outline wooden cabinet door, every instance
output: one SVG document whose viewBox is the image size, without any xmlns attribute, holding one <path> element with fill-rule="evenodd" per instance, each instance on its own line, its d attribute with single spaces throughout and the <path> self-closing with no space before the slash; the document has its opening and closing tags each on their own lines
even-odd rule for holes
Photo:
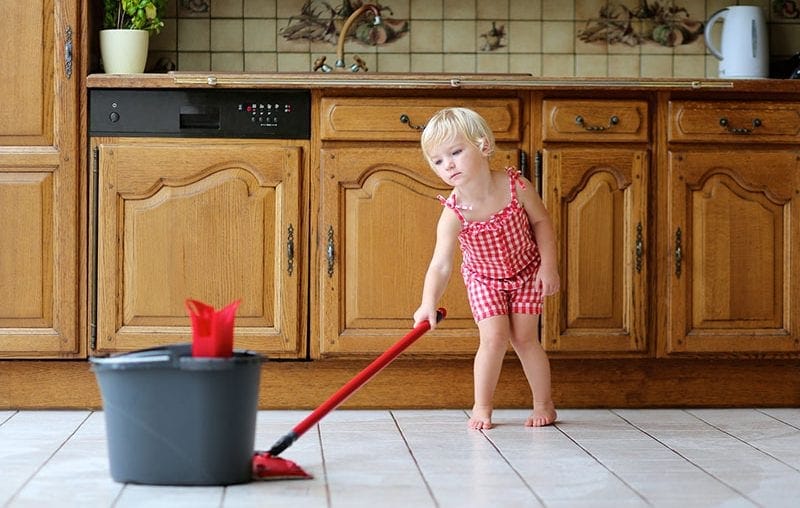
<svg viewBox="0 0 800 508">
<path fill-rule="evenodd" d="M 553 219 L 558 247 L 558 260 L 562 279 L 560 294 L 546 300 L 542 340 L 543 347 L 550 352 L 604 354 L 642 352 L 647 350 L 646 331 L 647 281 L 647 197 L 648 151 L 639 149 L 610 149 L 587 148 L 549 149 L 544 151 L 545 164 L 543 185 L 545 203 Z"/>
<path fill-rule="evenodd" d="M 443 208 L 436 196 L 450 191 L 429 167 L 418 147 L 368 148 L 326 148 L 321 151 L 321 208 L 316 226 L 317 256 L 311 271 L 312 280 L 318 284 L 319 298 L 312 298 L 312 341 L 318 339 L 319 355 L 326 356 L 381 353 L 407 333 L 413 325 L 412 315 L 420 303 L 424 278 L 435 245 L 436 225 Z M 467 301 L 466 292 L 460 273 L 460 253 L 457 253 L 449 286 L 440 304 L 447 309 L 447 319 L 436 329 L 411 346 L 406 354 L 441 356 L 473 354 L 477 346 L 477 330 Z M 493 157 L 493 168 L 516 164 L 517 150 L 499 150 Z"/>
<path fill-rule="evenodd" d="M 184 299 L 194 298 L 219 308 L 240 298 L 233 345 L 274 356 L 296 357 L 305 355 L 305 342 L 300 340 L 304 314 L 300 309 L 300 291 L 305 239 L 300 213 L 301 148 L 261 141 L 245 142 L 178 139 L 107 138 L 94 140 L 99 148 L 98 225 L 97 350 L 104 352 L 142 348 L 192 340 Z"/>
<path fill-rule="evenodd" d="M 81 341 L 78 301 L 86 285 L 80 287 L 79 222 L 86 218 L 79 215 L 78 186 L 78 67 L 73 68 L 72 53 L 73 37 L 80 28 L 75 0 L 53 1 L 32 0 L 24 2 L 4 2 L 3 14 L 0 18 L 0 75 L 4 76 L 0 82 L 0 357 L 64 357 L 85 355 L 85 341 Z"/>
<path fill-rule="evenodd" d="M 664 353 L 723 353 L 754 354 L 796 352 L 800 350 L 798 322 L 800 318 L 800 258 L 796 250 L 800 242 L 800 211 L 797 197 L 800 192 L 800 150 L 761 150 L 749 149 L 722 151 L 674 151 L 669 153 L 667 229 L 669 251 L 665 253 L 665 271 L 669 278 L 667 300 L 668 320 Z"/>
</svg>

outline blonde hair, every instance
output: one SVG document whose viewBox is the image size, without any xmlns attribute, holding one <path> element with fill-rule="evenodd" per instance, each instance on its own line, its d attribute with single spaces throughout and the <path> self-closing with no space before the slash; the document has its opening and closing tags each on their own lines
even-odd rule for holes
<svg viewBox="0 0 800 508">
<path fill-rule="evenodd" d="M 451 141 L 460 135 L 471 144 L 488 155 L 493 154 L 495 147 L 495 141 L 493 133 L 484 119 L 477 113 L 471 109 L 459 107 L 452 107 L 443 109 L 434 114 L 428 122 L 421 135 L 421 146 L 424 154 L 429 163 L 431 162 L 428 154 L 438 146 Z M 482 147 L 483 142 L 488 146 Z"/>
</svg>

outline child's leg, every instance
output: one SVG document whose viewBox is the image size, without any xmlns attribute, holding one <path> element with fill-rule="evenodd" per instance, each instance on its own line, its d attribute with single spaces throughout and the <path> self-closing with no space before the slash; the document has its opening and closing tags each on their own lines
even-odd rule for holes
<svg viewBox="0 0 800 508">
<path fill-rule="evenodd" d="M 551 382 L 549 361 L 539 341 L 538 327 L 539 315 L 525 314 L 512 313 L 511 318 L 511 339 L 512 345 L 521 362 L 525 374 L 530 386 L 534 398 L 533 411 L 525 422 L 525 426 L 545 426 L 553 423 L 557 416 L 551 393 Z"/>
<path fill-rule="evenodd" d="M 504 356 L 506 352 L 511 331 L 508 316 L 500 315 L 481 320 L 478 324 L 480 336 L 480 344 L 474 360 L 474 404 L 471 417 L 468 423 L 469 427 L 475 429 L 488 429 L 492 428 L 491 417 L 493 407 L 492 400 L 502 366 Z"/>
</svg>

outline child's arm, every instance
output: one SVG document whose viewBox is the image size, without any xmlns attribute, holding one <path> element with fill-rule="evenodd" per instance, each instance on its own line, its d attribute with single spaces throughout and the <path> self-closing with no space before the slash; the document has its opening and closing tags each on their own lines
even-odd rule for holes
<svg viewBox="0 0 800 508">
<path fill-rule="evenodd" d="M 437 305 L 445 290 L 452 270 L 453 258 L 461 225 L 455 214 L 449 209 L 445 208 L 442 212 L 437 227 L 437 239 L 432 258 L 425 276 L 422 298 L 420 306 L 413 315 L 415 326 L 421 322 L 429 321 L 432 330 L 437 325 Z"/>
<path fill-rule="evenodd" d="M 558 292 L 560 285 L 560 280 L 557 263 L 557 250 L 553 225 L 549 214 L 531 182 L 520 176 L 525 185 L 524 189 L 518 187 L 518 198 L 523 205 L 527 213 L 541 257 L 541 263 L 537 277 L 537 281 L 541 283 L 543 294 L 547 296 Z"/>
</svg>

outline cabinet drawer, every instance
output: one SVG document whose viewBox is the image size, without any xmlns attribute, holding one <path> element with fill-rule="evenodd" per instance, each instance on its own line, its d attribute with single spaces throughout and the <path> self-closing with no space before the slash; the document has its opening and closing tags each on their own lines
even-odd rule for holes
<svg viewBox="0 0 800 508">
<path fill-rule="evenodd" d="M 669 106 L 669 128 L 668 135 L 670 141 L 715 142 L 788 142 L 795 143 L 800 141 L 800 103 L 736 101 L 670 101 Z"/>
<path fill-rule="evenodd" d="M 543 141 L 552 141 L 645 142 L 648 138 L 648 105 L 646 101 L 630 100 L 558 100 L 543 100 Z"/>
<path fill-rule="evenodd" d="M 461 106 L 475 110 L 485 119 L 492 130 L 497 141 L 517 141 L 521 138 L 520 129 L 521 104 L 519 98 L 483 99 L 462 99 L 382 98 L 369 98 L 332 97 L 320 99 L 321 140 L 383 140 L 418 141 L 422 130 L 430 117 L 442 108 Z"/>
</svg>

